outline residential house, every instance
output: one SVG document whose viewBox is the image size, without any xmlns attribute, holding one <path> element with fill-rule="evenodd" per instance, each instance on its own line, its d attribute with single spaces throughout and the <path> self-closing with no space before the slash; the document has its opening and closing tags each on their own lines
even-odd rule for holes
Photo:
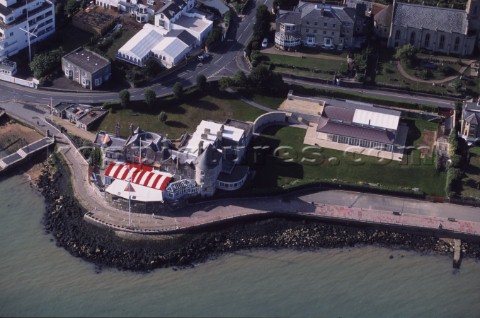
<svg viewBox="0 0 480 318">
<path fill-rule="evenodd" d="M 280 11 L 276 21 L 276 25 L 275 44 L 277 48 L 291 50 L 299 47 L 298 39 L 304 46 L 313 47 L 319 46 L 325 49 L 337 49 L 342 50 L 346 48 L 357 47 L 361 44 L 362 39 L 356 37 L 363 34 L 363 26 L 365 23 L 365 6 L 356 8 L 332 6 L 323 4 L 306 3 L 300 2 L 297 8 L 291 12 Z"/>
<path fill-rule="evenodd" d="M 155 20 L 154 25 L 162 28 L 168 31 L 173 29 L 173 25 L 181 16 L 194 8 L 195 2 L 194 0 L 170 0 L 172 1 L 167 1 L 163 7 L 155 13 Z"/>
<path fill-rule="evenodd" d="M 4 74 L 10 76 L 12 76 L 16 74 L 17 70 L 17 66 L 16 62 L 5 59 L 0 62 L 0 74 Z"/>
<path fill-rule="evenodd" d="M 51 108 L 52 115 L 65 119 L 73 123 L 78 127 L 85 130 L 89 130 L 102 118 L 109 112 L 99 107 L 93 107 L 89 105 L 62 102 L 57 104 Z"/>
<path fill-rule="evenodd" d="M 100 86 L 105 82 L 109 80 L 111 76 L 111 64 L 109 60 L 92 51 L 80 47 L 75 50 L 62 57 L 62 69 L 66 77 L 80 84 L 85 88 L 93 89 Z"/>
<path fill-rule="evenodd" d="M 164 2 L 160 0 L 96 0 L 95 3 L 98 7 L 115 10 L 119 12 L 129 13 L 139 23 L 148 23 L 154 16 L 157 11 L 164 6 Z"/>
<path fill-rule="evenodd" d="M 29 43 L 33 44 L 43 40 L 55 32 L 55 12 L 54 3 L 48 0 L 29 1 L 15 0 L 0 0 L 0 60 L 3 60 L 18 53 L 21 50 L 28 47 Z M 34 36 L 27 37 L 27 32 L 34 34 Z"/>
<path fill-rule="evenodd" d="M 461 124 L 460 137 L 466 140 L 469 145 L 476 143 L 480 141 L 480 98 L 478 103 L 472 101 L 463 103 L 462 115 Z"/>
</svg>

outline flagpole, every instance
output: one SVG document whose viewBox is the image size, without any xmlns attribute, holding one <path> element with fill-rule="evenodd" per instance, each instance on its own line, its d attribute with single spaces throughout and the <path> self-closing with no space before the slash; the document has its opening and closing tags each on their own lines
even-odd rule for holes
<svg viewBox="0 0 480 318">
<path fill-rule="evenodd" d="M 131 179 L 132 177 L 131 174 L 128 182 L 129 199 L 128 211 L 129 213 L 129 226 L 131 226 Z M 130 166 L 128 165 L 129 169 L 128 167 L 129 173 L 130 175 Z"/>
</svg>

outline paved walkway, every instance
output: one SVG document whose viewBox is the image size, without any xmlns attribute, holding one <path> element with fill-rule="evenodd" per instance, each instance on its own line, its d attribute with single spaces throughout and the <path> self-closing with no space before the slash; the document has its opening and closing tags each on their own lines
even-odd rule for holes
<svg viewBox="0 0 480 318">
<path fill-rule="evenodd" d="M 426 80 L 420 79 L 407 73 L 399 61 L 396 64 L 398 70 L 402 76 L 412 81 L 421 83 L 440 84 L 446 83 L 454 80 L 459 77 L 459 75 L 455 75 L 439 80 Z M 475 60 L 468 60 L 463 62 L 467 64 L 463 66 L 462 66 L 458 72 L 461 76 L 465 71 Z"/>
<path fill-rule="evenodd" d="M 480 235 L 480 212 L 474 208 L 449 204 L 439 204 L 408 199 L 340 191 L 326 191 L 305 195 L 293 194 L 263 198 L 227 199 L 189 206 L 179 211 L 162 215 L 153 215 L 130 213 L 114 208 L 107 204 L 102 193 L 90 182 L 87 175 L 88 164 L 64 136 L 40 117 L 41 121 L 38 125 L 39 113 L 31 109 L 24 108 L 17 103 L 8 103 L 4 106 L 7 111 L 13 113 L 41 131 L 48 129 L 57 135 L 58 149 L 64 157 L 71 170 L 71 181 L 75 196 L 88 211 L 86 219 L 118 230 L 142 233 L 163 233 L 193 227 L 248 215 L 285 213 L 316 217 L 323 219 L 334 218 L 361 222 L 412 226 L 437 229 L 441 223 L 444 230 L 475 235 Z M 403 211 L 403 215 L 393 215 L 392 211 Z M 447 221 L 449 217 L 456 217 L 456 222 Z"/>
</svg>

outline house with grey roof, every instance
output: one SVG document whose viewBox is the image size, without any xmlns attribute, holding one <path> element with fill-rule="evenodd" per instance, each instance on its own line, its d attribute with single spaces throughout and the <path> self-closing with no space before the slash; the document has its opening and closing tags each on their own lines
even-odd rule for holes
<svg viewBox="0 0 480 318">
<path fill-rule="evenodd" d="M 376 156 L 381 152 L 385 158 L 391 155 L 390 159 L 401 160 L 405 145 L 408 130 L 407 126 L 400 123 L 400 118 L 401 112 L 394 110 L 379 107 L 369 104 L 347 101 L 338 100 L 333 104 L 326 104 L 318 121 L 316 132 L 316 137 L 319 145 L 325 147 L 339 150 L 362 153 L 362 154 Z"/>
<path fill-rule="evenodd" d="M 446 54 L 455 54 L 463 56 L 472 54 L 477 41 L 477 30 L 472 29 L 469 25 L 469 13 L 465 10 L 426 6 L 394 1 L 392 13 L 390 32 L 388 42 L 388 47 L 400 47 L 406 44 L 410 44 L 419 49 L 425 49 Z"/>
<path fill-rule="evenodd" d="M 468 144 L 473 144 L 480 141 L 480 99 L 479 102 L 464 102 L 463 104 L 461 124 L 460 136 L 467 141 Z"/>
<path fill-rule="evenodd" d="M 355 41 L 356 36 L 363 34 L 363 26 L 365 22 L 365 5 L 359 4 L 362 8 L 341 7 L 322 4 L 308 3 L 300 2 L 297 8 L 292 11 L 280 11 L 276 20 L 275 47 L 285 50 L 296 50 L 302 44 L 309 47 L 315 47 L 319 46 L 325 49 L 337 49 L 341 50 L 361 45 L 361 41 Z"/>
<path fill-rule="evenodd" d="M 111 75 L 111 64 L 109 60 L 96 53 L 80 47 L 75 50 L 62 57 L 62 69 L 66 77 L 80 84 L 85 88 L 94 89 L 110 79 Z"/>
</svg>

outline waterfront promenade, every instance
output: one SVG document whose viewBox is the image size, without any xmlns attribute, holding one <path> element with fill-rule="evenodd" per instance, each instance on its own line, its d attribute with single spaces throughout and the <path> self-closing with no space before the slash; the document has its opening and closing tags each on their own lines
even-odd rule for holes
<svg viewBox="0 0 480 318">
<path fill-rule="evenodd" d="M 242 199 L 226 199 L 212 202 L 193 205 L 167 215 L 131 214 L 130 226 L 128 212 L 123 212 L 115 214 L 106 214 L 102 211 L 92 211 L 85 217 L 91 221 L 124 231 L 142 233 L 156 233 L 175 232 L 181 230 L 189 229 L 230 219 L 256 215 L 297 215 L 327 221 L 346 221 L 370 224 L 376 224 L 435 230 L 450 231 L 455 233 L 480 236 L 480 221 L 475 221 L 455 218 L 455 208 L 471 209 L 474 219 L 479 212 L 469 207 L 458 207 L 448 204 L 452 208 L 451 216 L 439 216 L 411 213 L 403 213 L 386 209 L 380 210 L 376 209 L 329 204 L 322 203 L 322 197 L 333 192 L 338 195 L 340 191 L 327 191 L 297 196 L 293 195 Z M 346 192 L 346 196 L 355 194 L 361 197 L 362 193 Z M 418 200 L 405 199 L 410 206 Z M 311 201 L 314 197 L 317 201 Z"/>
<path fill-rule="evenodd" d="M 11 102 L 4 105 L 5 110 L 28 123 L 40 131 L 48 129 L 55 134 L 59 151 L 63 156 L 71 171 L 72 188 L 77 199 L 88 212 L 84 218 L 88 221 L 122 231 L 142 233 L 168 233 L 197 227 L 239 217 L 266 214 L 290 214 L 318 218 L 324 220 L 350 221 L 421 228 L 438 229 L 442 224 L 442 230 L 472 235 L 480 235 L 480 210 L 476 208 L 445 203 L 442 204 L 404 198 L 337 190 L 323 191 L 307 194 L 293 194 L 269 197 L 240 199 L 227 199 L 192 205 L 175 212 L 162 215 L 154 215 L 131 213 L 114 208 L 107 203 L 103 194 L 89 180 L 87 162 L 67 138 L 44 120 L 48 113 L 40 107 L 35 109 Z M 448 218 L 456 218 L 449 222 Z M 392 214 L 398 211 L 400 215 Z"/>
</svg>

